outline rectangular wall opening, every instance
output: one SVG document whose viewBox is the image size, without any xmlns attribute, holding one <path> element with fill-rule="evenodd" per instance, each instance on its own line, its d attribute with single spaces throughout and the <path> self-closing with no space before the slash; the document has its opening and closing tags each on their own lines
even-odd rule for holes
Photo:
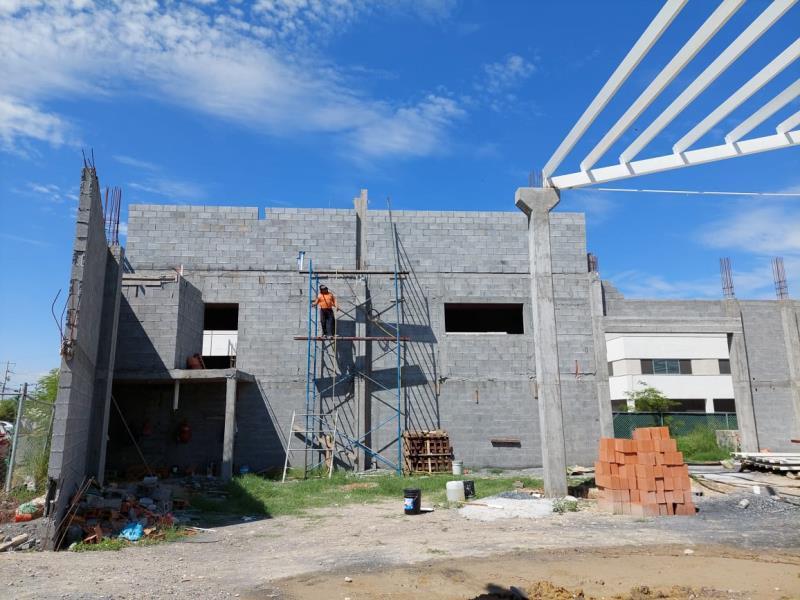
<svg viewBox="0 0 800 600">
<path fill-rule="evenodd" d="M 239 305 L 232 303 L 210 303 L 205 305 L 204 315 L 203 348 L 202 354 L 205 367 L 210 369 L 219 368 L 231 368 L 236 366 L 236 351 L 238 340 L 238 321 Z"/>
<path fill-rule="evenodd" d="M 479 333 L 502 334 L 524 334 L 523 303 L 445 303 L 445 332 L 450 333 Z"/>
</svg>

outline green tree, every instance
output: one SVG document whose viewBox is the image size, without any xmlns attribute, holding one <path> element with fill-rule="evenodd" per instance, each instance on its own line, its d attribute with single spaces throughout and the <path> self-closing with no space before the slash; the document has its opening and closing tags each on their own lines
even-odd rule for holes
<svg viewBox="0 0 800 600">
<path fill-rule="evenodd" d="M 656 412 L 661 413 L 668 412 L 673 408 L 680 405 L 680 403 L 672 400 L 665 396 L 661 391 L 656 388 L 649 386 L 644 382 L 640 380 L 639 384 L 644 386 L 642 389 L 625 392 L 628 399 L 634 401 L 634 410 L 637 412 Z"/>
</svg>

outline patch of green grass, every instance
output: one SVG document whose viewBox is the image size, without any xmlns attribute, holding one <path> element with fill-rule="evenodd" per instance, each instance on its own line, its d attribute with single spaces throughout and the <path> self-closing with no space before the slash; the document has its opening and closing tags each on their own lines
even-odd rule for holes
<svg viewBox="0 0 800 600">
<path fill-rule="evenodd" d="M 143 537 L 135 543 L 124 539 L 113 537 L 107 537 L 97 543 L 89 543 L 79 542 L 70 549 L 75 552 L 110 551 L 118 551 L 128 547 L 140 547 L 156 545 L 162 543 L 177 541 L 187 536 L 185 529 L 177 527 L 172 527 L 160 531 L 164 535 L 157 538 L 149 537 Z"/>
<path fill-rule="evenodd" d="M 578 511 L 578 502 L 574 500 L 561 499 L 557 499 L 553 501 L 553 512 L 557 513 L 576 512 Z"/>
<path fill-rule="evenodd" d="M 684 460 L 688 462 L 703 462 L 718 461 L 726 459 L 730 457 L 730 453 L 727 449 L 720 447 L 717 443 L 714 430 L 698 428 L 688 434 L 676 437 L 678 450 L 683 453 Z"/>
<path fill-rule="evenodd" d="M 234 478 L 227 487 L 227 499 L 213 499 L 196 495 L 190 500 L 193 507 L 205 512 L 244 515 L 257 515 L 276 516 L 301 514 L 309 509 L 357 503 L 373 502 L 393 497 L 401 506 L 404 489 L 413 488 L 422 490 L 422 501 L 424 506 L 438 505 L 443 506 L 446 501 L 446 483 L 455 479 L 451 474 L 441 474 L 422 476 L 398 477 L 393 475 L 360 477 L 338 472 L 330 479 L 290 480 L 284 483 L 249 474 Z M 522 481 L 525 486 L 531 488 L 541 488 L 542 481 L 530 478 L 508 477 L 474 478 L 477 498 L 488 496 L 513 489 L 514 481 Z"/>
</svg>

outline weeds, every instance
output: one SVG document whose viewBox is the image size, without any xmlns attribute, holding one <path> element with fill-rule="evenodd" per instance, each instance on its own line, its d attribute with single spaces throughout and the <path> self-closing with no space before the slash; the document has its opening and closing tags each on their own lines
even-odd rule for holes
<svg viewBox="0 0 800 600">
<path fill-rule="evenodd" d="M 107 537 L 97 543 L 88 543 L 80 542 L 71 547 L 71 551 L 76 552 L 109 551 L 118 551 L 128 547 L 140 547 L 157 545 L 161 543 L 177 541 L 186 537 L 187 533 L 185 529 L 177 527 L 172 527 L 159 531 L 159 537 L 144 537 L 136 542 L 132 542 L 125 539 L 113 537 Z"/>
<path fill-rule="evenodd" d="M 702 462 L 723 460 L 730 457 L 730 452 L 726 449 L 719 446 L 716 440 L 716 436 L 714 430 L 698 428 L 685 435 L 676 437 L 678 449 L 682 453 L 686 462 Z"/>
<path fill-rule="evenodd" d="M 571 500 L 564 498 L 560 499 L 553 500 L 553 512 L 561 514 L 568 512 L 578 512 L 578 502 L 575 500 Z"/>
<path fill-rule="evenodd" d="M 208 513 L 275 516 L 301 514 L 310 509 L 331 506 L 340 506 L 349 504 L 374 502 L 393 497 L 401 504 L 404 489 L 410 488 L 421 489 L 423 496 L 423 504 L 429 506 L 434 504 L 443 506 L 446 500 L 446 482 L 455 479 L 451 474 L 437 474 L 426 476 L 398 477 L 391 475 L 383 475 L 364 478 L 337 472 L 331 478 L 292 480 L 282 483 L 251 474 L 234 478 L 227 486 L 228 497 L 224 499 L 213 499 L 197 495 L 190 500 L 193 507 Z M 507 478 L 486 477 L 474 478 L 477 497 L 490 496 L 512 488 L 514 481 L 521 480 L 526 487 L 533 488 L 541 487 L 541 481 L 529 478 Z M 375 484 L 370 486 L 352 486 L 356 482 Z"/>
</svg>

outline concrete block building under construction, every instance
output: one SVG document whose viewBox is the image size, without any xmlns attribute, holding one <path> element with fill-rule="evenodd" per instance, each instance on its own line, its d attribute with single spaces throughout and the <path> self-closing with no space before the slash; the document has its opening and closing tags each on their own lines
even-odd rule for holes
<svg viewBox="0 0 800 600">
<path fill-rule="evenodd" d="M 334 447 L 336 465 L 354 469 L 397 468 L 399 436 L 406 430 L 447 430 L 457 458 L 469 466 L 519 467 L 544 466 L 549 493 L 565 493 L 565 465 L 593 463 L 599 436 L 613 436 L 607 340 L 628 336 L 721 335 L 744 450 L 790 450 L 790 438 L 800 436 L 800 301 L 650 301 L 625 299 L 587 260 L 584 214 L 553 211 L 559 192 L 548 188 L 520 188 L 516 195 L 517 210 L 502 212 L 368 211 L 365 191 L 350 210 L 164 205 L 129 205 L 126 249 L 107 243 L 97 175 L 85 167 L 82 182 L 50 470 L 59 512 L 84 476 L 125 475 L 146 459 L 151 466 L 230 476 L 245 466 L 251 471 L 283 468 L 293 413 L 335 415 L 342 442 Z M 320 339 L 309 304 L 319 282 L 327 285 L 340 301 L 336 339 Z M 206 369 L 186 369 L 188 357 L 201 353 Z"/>
</svg>

